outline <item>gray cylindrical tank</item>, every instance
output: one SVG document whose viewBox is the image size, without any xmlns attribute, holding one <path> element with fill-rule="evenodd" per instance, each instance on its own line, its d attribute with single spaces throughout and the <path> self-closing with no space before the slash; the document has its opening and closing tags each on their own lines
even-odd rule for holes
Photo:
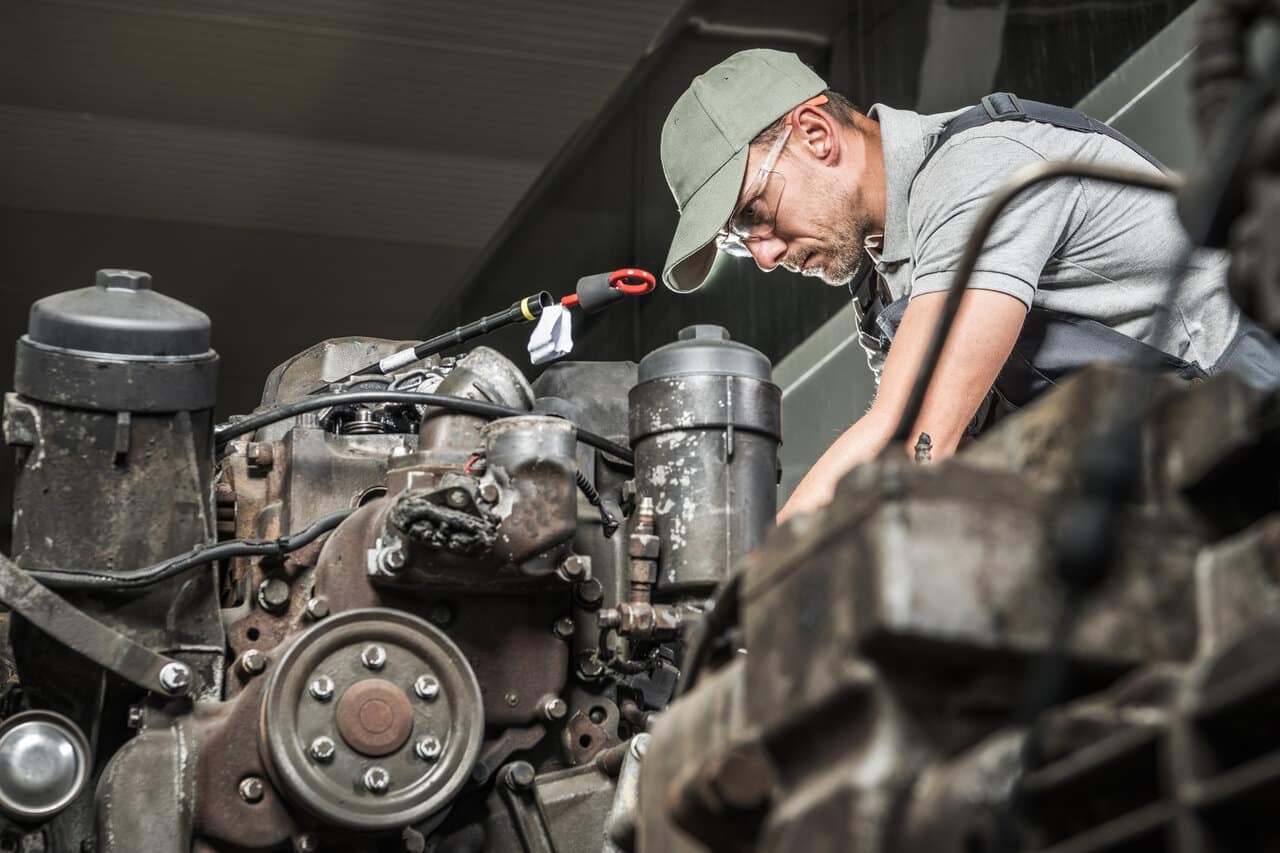
<svg viewBox="0 0 1280 853">
<path fill-rule="evenodd" d="M 731 340 L 725 328 L 700 324 L 680 331 L 679 340 L 649 353 L 639 364 L 637 385 L 630 391 L 630 438 L 635 454 L 636 498 L 652 497 L 656 511 L 656 531 L 661 543 L 660 576 L 655 595 L 660 600 L 706 596 L 750 550 L 759 545 L 775 520 L 779 446 L 781 442 L 781 391 L 771 380 L 771 362 L 758 350 Z"/>
<path fill-rule="evenodd" d="M 17 451 L 14 497 L 13 558 L 24 567 L 106 572 L 144 567 L 212 540 L 213 410 L 218 357 L 210 347 L 210 319 L 197 309 L 153 291 L 148 273 L 113 269 L 98 271 L 93 286 L 44 297 L 31 307 L 28 331 L 17 343 L 14 393 L 5 396 L 3 422 L 5 442 Z M 67 593 L 73 603 L 143 644 L 182 655 L 198 667 L 203 688 L 212 685 L 223 642 L 213 572 L 200 570 L 131 592 Z M 35 637 L 17 619 L 14 644 L 22 671 L 66 667 L 66 654 Z M 90 708 L 61 708 L 83 726 Z"/>
</svg>

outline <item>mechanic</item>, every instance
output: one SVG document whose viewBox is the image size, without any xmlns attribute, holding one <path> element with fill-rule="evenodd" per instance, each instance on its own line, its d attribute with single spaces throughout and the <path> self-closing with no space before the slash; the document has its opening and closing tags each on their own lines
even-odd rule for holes
<svg viewBox="0 0 1280 853">
<path fill-rule="evenodd" d="M 737 53 L 694 80 L 673 106 L 663 127 L 660 159 L 681 215 L 664 269 L 664 282 L 675 292 L 691 292 L 705 281 L 718 250 L 753 258 L 762 271 L 783 268 L 850 288 L 878 387 L 873 405 L 819 458 L 779 513 L 779 520 L 827 504 L 841 476 L 888 445 L 924 356 L 963 247 L 989 196 L 1019 168 L 1044 161 L 1083 160 L 1131 169 L 1164 169 L 1148 154 L 1113 129 L 1073 111 L 996 94 L 972 108 L 932 116 L 876 105 L 865 115 L 792 54 L 755 48 Z M 1070 371 L 1095 361 L 1152 362 L 1189 380 L 1231 368 L 1259 387 L 1280 384 L 1280 345 L 1241 314 L 1225 288 L 1226 254 L 1192 251 L 1170 195 L 1097 181 L 1058 177 L 1025 190 L 1006 210 L 987 239 L 914 429 L 931 437 L 934 461 L 953 454 L 963 437 L 1025 404 Z"/>
</svg>

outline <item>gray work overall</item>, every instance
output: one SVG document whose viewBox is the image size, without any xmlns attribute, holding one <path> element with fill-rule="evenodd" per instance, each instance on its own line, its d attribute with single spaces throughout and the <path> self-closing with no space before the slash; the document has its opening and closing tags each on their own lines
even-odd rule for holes
<svg viewBox="0 0 1280 853">
<path fill-rule="evenodd" d="M 1216 363 L 1208 368 L 1170 355 L 1096 321 L 1032 306 L 1011 354 L 967 432 L 978 432 L 993 424 L 1000 415 L 1019 409 L 1072 372 L 1097 361 L 1145 365 L 1192 380 L 1230 369 L 1256 388 L 1280 388 L 1280 342 L 1256 324 L 1242 316 L 1239 329 Z M 982 103 L 953 118 L 936 137 L 916 176 L 945 142 L 960 133 L 998 121 L 1037 121 L 1074 131 L 1104 134 L 1126 145 L 1162 171 L 1167 171 L 1158 160 L 1120 132 L 1077 111 L 1021 99 L 1003 92 L 983 97 Z M 887 353 L 911 297 L 907 295 L 887 304 L 877 275 L 872 272 L 854 292 L 862 322 L 862 340 Z"/>
</svg>

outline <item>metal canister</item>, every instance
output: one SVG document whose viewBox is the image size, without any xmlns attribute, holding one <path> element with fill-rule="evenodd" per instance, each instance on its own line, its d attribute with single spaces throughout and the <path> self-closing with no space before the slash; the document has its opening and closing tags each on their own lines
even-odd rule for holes
<svg viewBox="0 0 1280 853">
<path fill-rule="evenodd" d="M 653 351 L 640 362 L 637 384 L 630 393 L 630 438 L 635 454 L 636 496 L 653 498 L 656 512 L 656 532 L 661 542 L 661 573 L 654 597 L 664 600 L 706 596 L 748 552 L 760 544 L 775 520 L 779 446 L 781 442 L 781 391 L 771 380 L 771 363 L 755 348 L 731 340 L 723 327 L 699 324 L 680 331 L 679 340 Z"/>
</svg>

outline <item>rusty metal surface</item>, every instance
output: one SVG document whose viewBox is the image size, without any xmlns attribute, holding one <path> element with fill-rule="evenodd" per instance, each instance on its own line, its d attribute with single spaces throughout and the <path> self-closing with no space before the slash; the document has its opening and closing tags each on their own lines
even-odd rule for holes
<svg viewBox="0 0 1280 853">
<path fill-rule="evenodd" d="M 370 678 L 355 683 L 345 691 L 338 702 L 336 712 L 338 732 L 346 743 L 362 754 L 376 757 L 390 754 L 401 748 L 408 739 L 413 729 L 413 708 L 405 691 L 382 678 Z"/>
</svg>

